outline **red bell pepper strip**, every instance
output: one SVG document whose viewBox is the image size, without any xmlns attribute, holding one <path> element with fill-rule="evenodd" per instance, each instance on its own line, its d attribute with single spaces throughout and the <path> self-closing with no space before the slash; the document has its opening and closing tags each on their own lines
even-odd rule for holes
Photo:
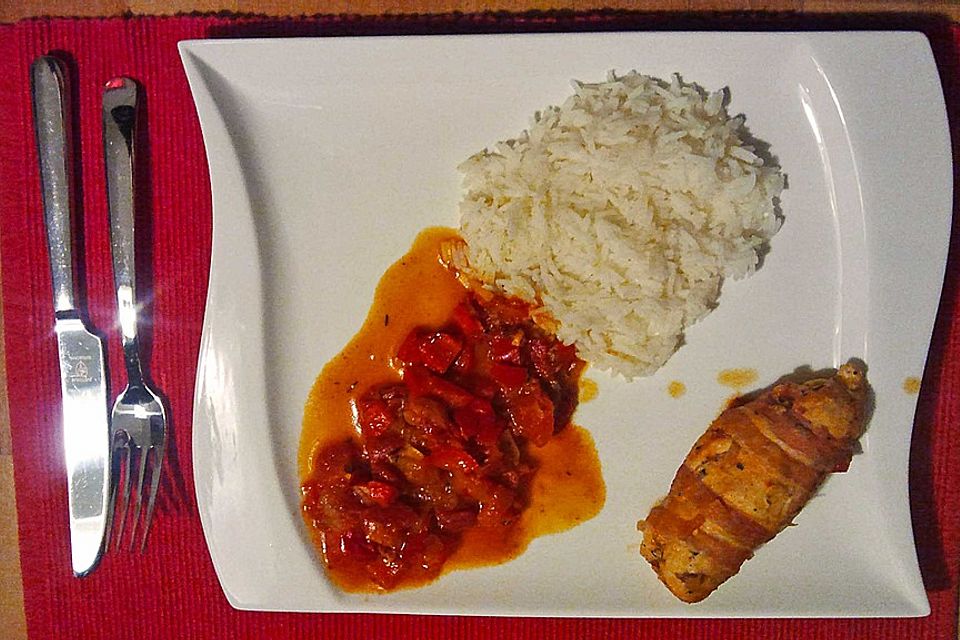
<svg viewBox="0 0 960 640">
<path fill-rule="evenodd" d="M 364 436 L 368 437 L 383 435 L 397 417 L 384 400 L 378 398 L 366 398 L 358 401 L 358 411 L 359 425 Z"/>
<path fill-rule="evenodd" d="M 432 373 L 422 366 L 412 366 L 404 368 L 402 373 L 404 381 L 413 395 L 432 396 L 444 401 L 454 409 L 466 406 L 476 398 L 470 392 Z"/>
<path fill-rule="evenodd" d="M 493 360 L 500 362 L 505 362 L 517 365 L 521 364 L 521 346 L 524 340 L 522 331 L 517 331 L 512 334 L 499 333 L 495 334 L 490 337 L 490 355 Z"/>
<path fill-rule="evenodd" d="M 526 368 L 516 366 L 498 363 L 493 363 L 490 368 L 490 377 L 503 388 L 508 389 L 515 389 L 521 387 L 527 382 L 528 374 Z"/>
<path fill-rule="evenodd" d="M 444 447 L 434 450 L 424 459 L 427 464 L 453 472 L 456 471 L 461 471 L 465 473 L 474 473 L 479 469 L 479 465 L 476 460 L 465 451 L 452 447 Z"/>
<path fill-rule="evenodd" d="M 422 337 L 419 346 L 421 361 L 426 367 L 442 375 L 456 359 L 463 349 L 463 341 L 449 333 L 435 332 Z"/>
<path fill-rule="evenodd" d="M 552 402 L 535 381 L 524 385 L 519 391 L 505 394 L 506 408 L 511 420 L 511 428 L 515 435 L 525 437 L 536 446 L 543 446 L 549 441 L 553 434 L 554 428 L 554 407 Z"/>
<path fill-rule="evenodd" d="M 454 410 L 453 415 L 454 421 L 460 429 L 461 435 L 464 439 L 478 436 L 482 433 L 488 434 L 491 427 L 496 427 L 496 420 L 493 408 L 489 401 L 477 398 L 468 405 Z"/>
<path fill-rule="evenodd" d="M 388 506 L 394 502 L 399 495 L 399 490 L 395 487 L 387 483 L 375 480 L 372 480 L 356 486 L 354 490 L 359 492 L 371 502 L 384 507 Z"/>
<path fill-rule="evenodd" d="M 484 329 L 482 324 L 476 316 L 472 306 L 469 302 L 463 302 L 454 309 L 451 320 L 455 326 L 459 328 L 463 335 L 471 338 L 475 338 L 483 335 Z"/>
</svg>

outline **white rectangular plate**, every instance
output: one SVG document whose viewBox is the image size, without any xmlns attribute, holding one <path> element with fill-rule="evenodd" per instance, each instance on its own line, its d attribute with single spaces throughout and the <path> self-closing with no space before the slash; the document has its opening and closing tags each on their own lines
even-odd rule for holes
<svg viewBox="0 0 960 640">
<path fill-rule="evenodd" d="M 951 164 L 943 96 L 929 45 L 920 33 L 628 33 L 193 41 L 179 44 L 201 121 L 211 174 L 214 222 L 213 254 L 194 407 L 193 455 L 199 512 L 217 575 L 232 606 L 245 609 L 567 616 L 922 616 L 929 612 L 914 549 L 908 501 L 908 458 L 916 397 L 903 390 L 906 377 L 921 377 L 940 292 L 950 228 Z M 575 419 L 594 434 L 607 487 L 607 504 L 597 518 L 565 533 L 537 539 L 519 559 L 499 566 L 450 573 L 427 587 L 382 596 L 342 594 L 328 583 L 299 516 L 296 459 L 303 404 L 318 371 L 360 328 L 382 272 L 408 249 L 418 230 L 431 225 L 457 226 L 458 162 L 483 148 L 520 133 L 535 111 L 566 99 L 572 79 L 595 81 L 631 70 L 666 78 L 675 72 L 709 90 L 730 87 L 730 113 L 745 113 L 751 134 L 767 142 L 789 178 L 781 203 L 785 221 L 760 272 L 747 280 L 725 283 L 718 309 L 687 333 L 687 342 L 655 376 L 629 383 L 590 370 L 600 396 L 580 407 Z M 758 552 L 737 575 L 701 604 L 684 606 L 668 593 L 638 554 L 637 520 L 665 493 L 680 462 L 732 393 L 716 381 L 722 368 L 756 368 L 759 388 L 800 366 L 835 367 L 851 356 L 865 359 L 876 396 L 875 414 L 849 473 L 834 475 L 790 527 Z M 673 379 L 685 383 L 688 393 L 674 400 L 665 389 Z"/>
</svg>

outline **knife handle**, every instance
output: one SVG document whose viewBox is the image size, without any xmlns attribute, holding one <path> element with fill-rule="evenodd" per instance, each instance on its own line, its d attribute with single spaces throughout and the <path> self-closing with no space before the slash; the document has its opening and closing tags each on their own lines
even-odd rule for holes
<svg viewBox="0 0 960 640">
<path fill-rule="evenodd" d="M 65 79 L 66 75 L 61 62 L 52 56 L 40 56 L 31 64 L 31 88 L 34 122 L 40 169 L 45 226 L 54 295 L 54 307 L 56 312 L 69 312 L 75 309 L 71 226 L 71 195 L 68 165 L 70 160 L 66 127 L 68 122 L 68 106 Z"/>
<path fill-rule="evenodd" d="M 134 165 L 137 116 L 137 84 L 129 78 L 120 77 L 109 81 L 105 86 L 103 96 L 103 138 L 113 266 L 123 346 L 129 369 L 131 352 L 137 349 L 137 319 L 135 261 L 135 226 Z"/>
</svg>

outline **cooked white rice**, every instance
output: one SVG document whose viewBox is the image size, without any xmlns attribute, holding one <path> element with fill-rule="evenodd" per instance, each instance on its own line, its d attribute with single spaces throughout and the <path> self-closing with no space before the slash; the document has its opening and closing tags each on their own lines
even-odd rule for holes
<svg viewBox="0 0 960 640">
<path fill-rule="evenodd" d="M 777 166 L 767 166 L 743 140 L 743 118 L 728 116 L 722 91 L 710 94 L 675 77 L 669 82 L 632 72 L 597 84 L 574 83 L 575 93 L 562 105 L 536 114 L 528 132 L 469 157 L 462 165 L 464 193 L 460 206 L 461 232 L 468 246 L 453 258 L 458 267 L 490 287 L 537 304 L 558 323 L 557 335 L 564 343 L 575 343 L 583 360 L 630 378 L 652 374 L 679 348 L 685 328 L 703 317 L 716 305 L 723 279 L 750 275 L 758 264 L 758 251 L 780 228 L 774 205 L 783 187 L 783 176 Z"/>
</svg>

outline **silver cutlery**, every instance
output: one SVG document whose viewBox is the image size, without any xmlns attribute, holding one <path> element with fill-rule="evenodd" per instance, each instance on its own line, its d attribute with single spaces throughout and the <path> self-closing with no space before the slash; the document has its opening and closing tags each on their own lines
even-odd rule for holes
<svg viewBox="0 0 960 640">
<path fill-rule="evenodd" d="M 56 58 L 44 56 L 36 59 L 31 66 L 31 85 L 34 119 L 41 177 L 45 227 L 54 294 L 55 323 L 58 345 L 62 400 L 63 441 L 68 484 L 69 520 L 72 566 L 75 576 L 84 576 L 94 569 L 101 555 L 107 516 L 107 490 L 110 479 L 110 447 L 107 417 L 107 395 L 102 341 L 85 327 L 77 308 L 74 285 L 70 190 L 70 158 L 67 133 L 69 114 L 64 69 Z"/>
<path fill-rule="evenodd" d="M 145 380 L 140 360 L 134 248 L 135 230 L 134 166 L 137 114 L 137 84 L 129 78 L 116 78 L 106 84 L 103 94 L 103 137 L 114 278 L 127 384 L 115 402 L 111 417 L 114 481 L 111 488 L 110 509 L 113 519 L 108 536 L 115 535 L 115 546 L 120 547 L 131 501 L 136 505 L 130 524 L 130 546 L 134 549 L 146 489 L 146 505 L 139 548 L 144 551 L 151 523 L 160 481 L 166 438 L 166 414 L 161 397 Z M 131 469 L 137 467 L 136 485 L 132 483 Z"/>
</svg>

